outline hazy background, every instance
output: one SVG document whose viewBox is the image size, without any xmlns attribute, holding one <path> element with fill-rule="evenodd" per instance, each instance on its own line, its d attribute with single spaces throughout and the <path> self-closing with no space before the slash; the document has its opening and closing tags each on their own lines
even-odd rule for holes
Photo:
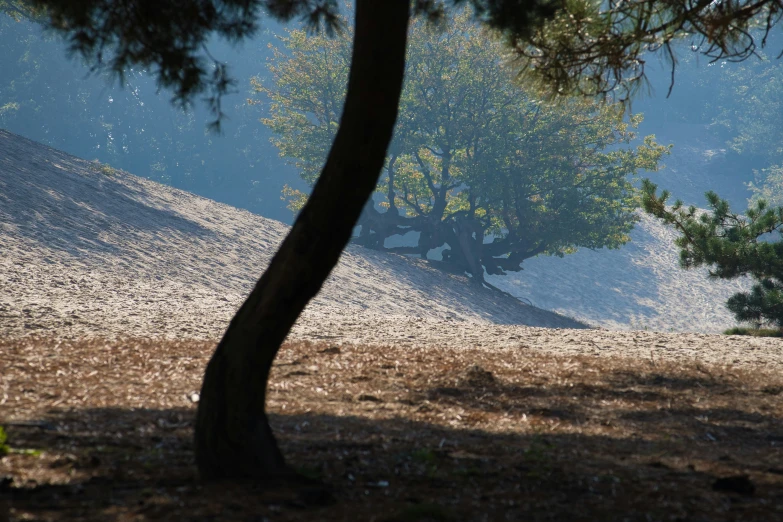
<svg viewBox="0 0 783 522">
<path fill-rule="evenodd" d="M 271 132 L 258 120 L 265 115 L 265 104 L 249 105 L 251 76 L 268 76 L 266 61 L 271 54 L 268 47 L 284 29 L 278 24 L 267 22 L 263 32 L 237 49 L 216 40 L 209 48 L 213 55 L 229 64 L 237 90 L 223 101 L 227 117 L 222 135 L 211 134 L 206 128 L 211 116 L 201 103 L 185 111 L 171 105 L 169 93 L 158 91 L 154 82 L 141 71 L 129 70 L 124 89 L 106 76 L 93 74 L 75 59 L 68 59 L 65 44 L 53 36 L 44 33 L 35 24 L 0 15 L 0 127 L 83 158 L 94 159 L 120 169 L 288 223 L 294 218 L 280 197 L 283 184 L 306 190 L 294 169 L 286 164 L 269 141 Z M 729 142 L 739 133 L 737 120 L 731 120 L 733 90 L 740 79 L 781 69 L 778 61 L 763 63 L 754 59 L 741 66 L 720 62 L 710 65 L 707 60 L 686 51 L 677 67 L 673 92 L 666 98 L 672 70 L 656 56 L 646 65 L 652 92 L 633 101 L 632 110 L 646 115 L 638 135 L 656 134 L 661 143 L 674 143 L 673 155 L 663 160 L 669 167 L 652 179 L 689 203 L 703 204 L 702 193 L 712 188 L 742 210 L 750 193 L 745 185 L 754 179 L 754 170 L 767 167 L 771 160 L 759 151 L 733 150 Z M 722 161 L 711 161 L 709 177 L 689 175 L 688 165 L 717 157 Z M 771 40 L 769 48 L 775 53 L 781 38 Z M 780 113 L 780 107 L 770 107 L 770 111 Z M 735 109 L 747 112 L 739 103 Z"/>
</svg>

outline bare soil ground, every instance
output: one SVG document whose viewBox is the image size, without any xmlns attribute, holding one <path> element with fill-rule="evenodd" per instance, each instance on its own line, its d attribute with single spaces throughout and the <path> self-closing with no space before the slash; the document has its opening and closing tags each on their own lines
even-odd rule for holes
<svg viewBox="0 0 783 522">
<path fill-rule="evenodd" d="M 298 342 L 284 346 L 272 378 L 270 406 L 273 425 L 292 467 L 315 482 L 277 485 L 198 482 L 193 463 L 191 433 L 196 404 L 192 401 L 214 343 L 154 340 L 74 341 L 28 338 L 0 342 L 0 422 L 6 425 L 13 452 L 0 460 L 0 520 L 58 520 L 403 521 L 595 520 L 608 521 L 771 521 L 783 519 L 783 377 L 760 364 L 732 365 L 647 358 L 599 357 L 507 348 L 407 347 Z"/>
</svg>

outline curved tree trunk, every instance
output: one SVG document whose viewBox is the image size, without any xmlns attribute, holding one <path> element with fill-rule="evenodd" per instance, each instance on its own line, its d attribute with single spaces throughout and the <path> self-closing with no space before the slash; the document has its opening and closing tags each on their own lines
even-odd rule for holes
<svg viewBox="0 0 783 522">
<path fill-rule="evenodd" d="M 303 309 L 318 292 L 339 259 L 366 202 L 375 188 L 393 132 L 403 79 L 410 0 L 357 0 L 355 12 L 355 40 L 345 105 L 340 127 L 321 175 L 309 200 L 269 266 L 231 322 L 207 367 L 202 387 L 195 429 L 196 462 L 202 478 L 268 478 L 288 472 L 269 425 L 265 412 L 266 389 L 272 363 L 280 346 Z"/>
</svg>

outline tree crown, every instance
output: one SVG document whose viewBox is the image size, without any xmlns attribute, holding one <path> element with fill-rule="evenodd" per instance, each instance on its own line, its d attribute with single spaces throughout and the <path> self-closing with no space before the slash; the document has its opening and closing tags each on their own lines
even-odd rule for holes
<svg viewBox="0 0 783 522">
<path fill-rule="evenodd" d="M 412 24 L 407 52 L 405 80 L 395 131 L 375 198 L 380 211 L 369 207 L 362 221 L 361 244 L 380 248 L 391 236 L 419 232 L 418 244 L 394 247 L 394 251 L 423 255 L 448 243 L 443 255 L 475 275 L 480 264 L 491 274 L 520 269 L 520 262 L 539 253 L 562 255 L 581 247 L 617 247 L 626 242 L 635 219 L 636 197 L 630 179 L 639 169 L 657 170 L 660 157 L 669 150 L 648 137 L 636 149 L 626 146 L 635 140 L 640 114 L 624 120 L 622 106 L 596 103 L 586 98 L 571 98 L 556 104 L 542 101 L 535 92 L 513 83 L 514 74 L 503 60 L 503 47 L 494 30 L 472 24 L 473 14 L 468 10 L 442 21 L 439 32 L 421 22 Z M 308 37 L 304 30 L 287 31 L 268 64 L 272 81 L 253 80 L 254 89 L 269 100 L 270 116 L 262 121 L 272 129 L 279 152 L 298 169 L 303 180 L 313 186 L 338 128 L 350 63 L 351 32 L 348 28 L 339 38 Z M 303 207 L 308 197 L 304 193 L 288 188 L 284 193 L 294 211 Z M 471 256 L 476 256 L 474 267 L 469 266 Z"/>
</svg>

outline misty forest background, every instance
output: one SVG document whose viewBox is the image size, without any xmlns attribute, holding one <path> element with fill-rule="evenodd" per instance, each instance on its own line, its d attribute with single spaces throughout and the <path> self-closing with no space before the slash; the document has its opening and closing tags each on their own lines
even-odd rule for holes
<svg viewBox="0 0 783 522">
<path fill-rule="evenodd" d="M 253 41 L 234 47 L 217 40 L 209 45 L 211 55 L 230 66 L 230 74 L 236 81 L 234 92 L 222 101 L 226 116 L 220 136 L 207 130 L 213 117 L 206 104 L 198 103 L 184 110 L 171 104 L 167 92 L 160 92 L 151 76 L 140 70 L 126 70 L 124 87 L 107 75 L 94 74 L 76 59 L 66 59 L 66 43 L 42 30 L 37 24 L 3 15 L 0 19 L 0 43 L 4 51 L 0 58 L 0 127 L 83 158 L 89 159 L 290 224 L 294 216 L 281 195 L 285 186 L 304 191 L 310 188 L 270 141 L 273 132 L 259 120 L 270 117 L 268 100 L 253 91 L 251 80 L 273 86 L 268 64 L 287 29 L 270 21 Z M 689 204 L 706 205 L 701 193 L 713 189 L 739 212 L 747 207 L 749 198 L 762 196 L 774 204 L 783 204 L 783 62 L 760 50 L 763 59 L 753 58 L 743 63 L 711 62 L 684 48 L 676 67 L 675 84 L 670 96 L 671 68 L 654 56 L 647 65 L 650 93 L 634 100 L 631 111 L 645 115 L 637 136 L 655 135 L 660 144 L 674 144 L 670 157 L 663 157 L 664 165 L 683 155 L 695 154 L 693 147 L 680 149 L 677 143 L 695 134 L 721 146 L 710 153 L 722 154 L 723 161 L 715 162 L 708 185 L 690 191 L 681 179 L 666 169 L 649 177 Z M 770 38 L 767 47 L 773 54 L 783 43 Z"/>
</svg>

